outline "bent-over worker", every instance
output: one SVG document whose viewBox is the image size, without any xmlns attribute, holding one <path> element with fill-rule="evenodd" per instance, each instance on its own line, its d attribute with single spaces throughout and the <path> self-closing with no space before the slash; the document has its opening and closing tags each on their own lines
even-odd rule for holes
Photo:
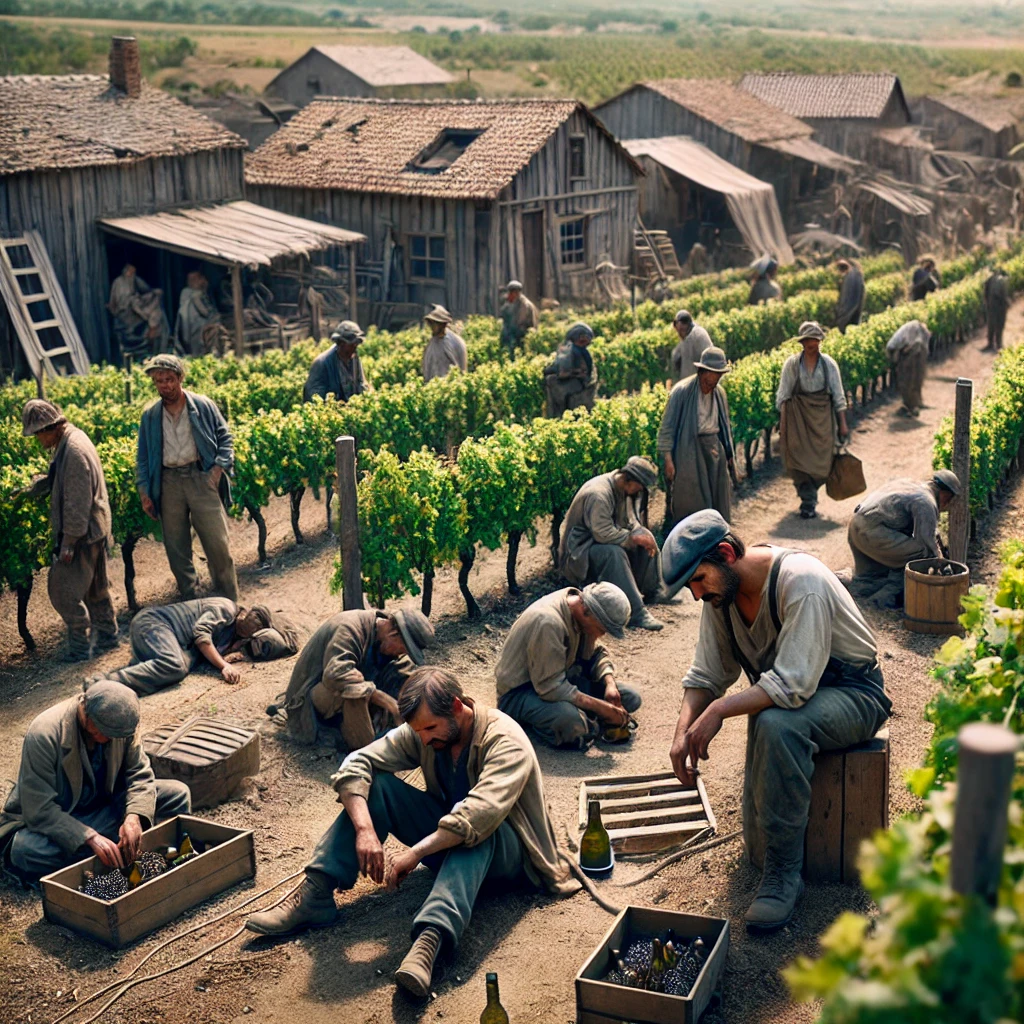
<svg viewBox="0 0 1024 1024">
<path fill-rule="evenodd" d="M 568 894 L 578 889 L 561 857 L 547 810 L 541 771 L 534 750 L 522 729 L 503 712 L 487 708 L 468 697 L 455 677 L 438 668 L 416 669 L 398 695 L 398 706 L 405 723 L 364 748 L 348 755 L 331 781 L 344 808 L 318 844 L 306 868 L 303 884 L 280 907 L 250 916 L 245 927 L 261 935 L 280 935 L 311 927 L 327 927 L 337 922 L 334 889 L 351 890 L 361 873 L 394 891 L 423 862 L 434 874 L 432 889 L 413 920 L 413 944 L 395 975 L 396 982 L 416 998 L 428 997 L 438 954 L 455 950 L 470 919 L 478 892 L 486 880 L 505 887 L 528 883 L 554 894 Z M 409 849 L 388 860 L 381 844 L 391 834 Z M 426 791 L 398 778 L 396 773 L 421 768 Z"/>
<path fill-rule="evenodd" d="M 10 843 L 6 856 L 23 877 L 32 881 L 94 853 L 106 868 L 130 866 L 140 852 L 142 832 L 160 821 L 190 812 L 191 798 L 186 784 L 172 780 L 156 780 L 136 732 L 139 719 L 139 700 L 129 688 L 105 679 L 89 686 L 87 690 L 44 711 L 31 722 L 24 738 L 18 779 L 0 816 L 0 851 Z"/>
<path fill-rule="evenodd" d="M 457 368 L 465 373 L 467 369 L 467 350 L 464 340 L 450 328 L 454 318 L 442 305 L 434 305 L 433 309 L 423 318 L 432 333 L 424 352 L 422 363 L 422 373 L 425 381 L 446 376 L 452 368 Z"/>
<path fill-rule="evenodd" d="M 893 480 L 872 493 L 856 507 L 848 528 L 848 542 L 854 558 L 854 576 L 849 588 L 856 598 L 874 597 L 874 603 L 885 608 L 897 607 L 904 592 L 904 568 L 910 560 L 940 557 L 944 549 L 938 533 L 939 513 L 946 510 L 954 498 L 961 494 L 962 488 L 957 476 L 949 470 L 938 470 L 927 483 L 903 478 Z"/>
<path fill-rule="evenodd" d="M 749 930 L 767 932 L 783 927 L 790 919 L 803 888 L 801 873 L 815 755 L 819 750 L 836 750 L 872 738 L 892 711 L 878 664 L 874 637 L 849 593 L 833 572 L 811 555 L 769 546 L 745 547 L 718 513 L 708 509 L 677 523 L 662 549 L 667 584 L 688 586 L 695 600 L 704 601 L 695 656 L 683 679 L 684 699 L 670 752 L 674 772 L 684 785 L 694 787 L 700 761 L 709 758 L 711 744 L 726 718 L 743 715 L 749 717 L 743 800 L 743 828 L 748 854 L 763 850 L 762 881 L 745 917 Z M 726 695 L 743 670 L 751 684 L 747 689 Z"/>
<path fill-rule="evenodd" d="M 544 369 L 547 398 L 547 413 L 549 418 L 560 418 L 565 411 L 581 407 L 592 409 L 596 395 L 598 380 L 597 370 L 588 348 L 594 337 L 594 331 L 584 322 L 576 322 L 567 330 L 564 341 L 558 348 L 554 361 Z"/>
<path fill-rule="evenodd" d="M 538 315 L 536 307 L 532 301 L 523 294 L 523 284 L 517 280 L 510 280 L 506 288 L 506 301 L 501 305 L 500 316 L 502 321 L 501 342 L 507 348 L 510 359 L 514 359 L 518 348 L 520 348 L 527 333 L 538 326 Z"/>
<path fill-rule="evenodd" d="M 941 283 L 934 258 L 929 255 L 925 255 L 920 258 L 919 263 L 912 276 L 910 296 L 910 301 L 921 301 L 928 295 L 941 287 Z"/>
<path fill-rule="evenodd" d="M 692 316 L 687 310 L 681 309 L 674 315 L 673 324 L 679 339 L 670 356 L 673 382 L 678 382 L 696 373 L 696 364 L 706 349 L 712 347 L 711 338 L 703 327 L 694 323 Z"/>
<path fill-rule="evenodd" d="M 108 546 L 111 542 L 111 512 L 103 469 L 94 445 L 83 431 L 69 423 L 57 407 L 41 398 L 27 401 L 22 413 L 24 437 L 33 436 L 50 455 L 49 471 L 23 493 L 27 497 L 50 494 L 50 519 L 54 543 L 53 556 L 48 576 L 48 596 L 67 627 L 67 660 L 74 662 L 88 660 L 92 640 L 97 654 L 118 646 L 116 614 L 110 592 L 108 573 Z"/>
<path fill-rule="evenodd" d="M 1001 266 L 997 266 L 986 281 L 984 288 L 984 296 L 986 309 L 987 345 L 982 351 L 989 352 L 999 352 L 1003 346 L 1003 336 L 1009 303 L 1009 295 L 1008 278 L 1006 272 Z"/>
<path fill-rule="evenodd" d="M 368 745 L 399 720 L 395 697 L 416 666 L 425 663 L 424 649 L 434 644 L 434 631 L 428 619 L 417 609 L 401 608 L 390 614 L 373 610 L 350 610 L 335 615 L 321 625 L 304 646 L 293 669 L 286 692 L 267 713 L 285 712 L 289 736 L 298 742 L 309 745 L 316 743 L 320 726 L 334 732 L 348 751 Z"/>
<path fill-rule="evenodd" d="M 751 265 L 753 272 L 751 287 L 748 297 L 748 305 L 757 305 L 764 304 L 771 300 L 780 300 L 782 296 L 782 290 L 775 280 L 778 267 L 777 260 L 766 253 Z"/>
<path fill-rule="evenodd" d="M 931 333 L 921 321 L 915 319 L 903 325 L 893 334 L 886 347 L 892 365 L 903 403 L 898 415 L 918 416 L 923 405 L 922 389 L 927 370 Z"/>
<path fill-rule="evenodd" d="M 581 587 L 589 583 L 606 581 L 615 585 L 628 597 L 631 611 L 629 626 L 655 631 L 663 628 L 663 623 L 654 618 L 645 606 L 643 601 L 657 599 L 661 590 L 660 551 L 653 535 L 641 522 L 637 506 L 640 495 L 657 484 L 657 468 L 646 459 L 633 455 L 620 470 L 600 475 L 586 482 L 574 496 L 564 520 L 559 555 L 559 567 L 571 584 Z"/>
<path fill-rule="evenodd" d="M 580 590 L 570 587 L 550 594 L 529 605 L 514 623 L 506 639 L 495 670 L 499 708 L 524 726 L 535 738 L 548 745 L 584 750 L 607 728 L 628 726 L 630 714 L 641 706 L 640 694 L 631 687 L 616 683 L 614 666 L 600 639 L 607 633 L 620 639 L 630 616 L 629 600 L 619 588 L 609 582 L 592 583 Z"/>
<path fill-rule="evenodd" d="M 865 296 L 865 284 L 862 271 L 858 263 L 851 259 L 839 259 L 835 266 L 841 276 L 836 316 L 837 327 L 841 333 L 845 333 L 847 326 L 860 324 Z"/>
<path fill-rule="evenodd" d="M 353 396 L 371 390 L 357 351 L 366 336 L 355 321 L 344 320 L 330 336 L 335 348 L 328 349 L 313 359 L 303 391 L 303 402 L 309 402 L 317 395 L 324 399 L 330 394 L 339 402 L 346 402 Z"/>
</svg>

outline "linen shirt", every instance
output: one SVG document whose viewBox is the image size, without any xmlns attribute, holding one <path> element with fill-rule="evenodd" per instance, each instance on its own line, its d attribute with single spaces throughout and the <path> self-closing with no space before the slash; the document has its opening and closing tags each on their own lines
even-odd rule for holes
<svg viewBox="0 0 1024 1024">
<path fill-rule="evenodd" d="M 671 354 L 672 375 L 675 381 L 681 380 L 696 373 L 695 362 L 699 360 L 706 349 L 712 346 L 712 341 L 706 330 L 698 324 L 694 324 L 685 338 L 679 340 Z"/>
<path fill-rule="evenodd" d="M 168 468 L 188 466 L 198 461 L 198 453 L 192 433 L 191 423 L 187 409 L 184 405 L 176 418 L 164 407 L 162 414 L 163 442 L 163 466 Z"/>
<path fill-rule="evenodd" d="M 831 394 L 833 409 L 837 412 L 845 410 L 847 406 L 846 397 L 838 364 L 829 356 L 824 353 L 819 353 L 818 361 L 813 371 L 807 371 L 802 352 L 791 356 L 785 361 L 781 373 L 776 399 L 777 409 L 781 409 L 782 403 L 793 396 L 798 381 L 802 391 L 806 393 L 815 393 L 827 390 Z"/>
<path fill-rule="evenodd" d="M 422 362 L 422 372 L 425 381 L 446 376 L 452 368 L 456 367 L 465 373 L 467 369 L 467 348 L 463 339 L 449 329 L 442 337 L 431 337 L 426 347 Z"/>
<path fill-rule="evenodd" d="M 929 484 L 905 478 L 899 478 L 891 481 L 871 494 L 855 508 L 855 513 L 882 524 L 896 531 L 912 537 L 926 547 L 933 558 L 939 554 L 937 535 L 939 511 L 936 499 Z"/>
<path fill-rule="evenodd" d="M 718 435 L 719 429 L 718 412 L 714 394 L 714 389 L 706 394 L 698 387 L 698 435 Z"/>
</svg>

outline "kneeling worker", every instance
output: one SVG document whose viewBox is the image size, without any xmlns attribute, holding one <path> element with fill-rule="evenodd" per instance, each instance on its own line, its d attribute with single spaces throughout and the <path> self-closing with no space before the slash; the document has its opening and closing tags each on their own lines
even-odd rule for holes
<svg viewBox="0 0 1024 1024">
<path fill-rule="evenodd" d="M 639 522 L 637 499 L 641 492 L 653 488 L 657 482 L 657 468 L 647 460 L 633 455 L 622 469 L 593 478 L 583 485 L 574 497 L 565 518 L 559 554 L 559 567 L 570 583 L 580 586 L 593 582 L 606 581 L 615 585 L 627 596 L 631 609 L 630 626 L 656 631 L 663 628 L 663 623 L 654 618 L 644 605 L 644 600 L 656 598 L 661 588 L 660 552 L 653 534 Z"/>
<path fill-rule="evenodd" d="M 641 697 L 633 688 L 615 683 L 613 664 L 599 639 L 607 633 L 621 639 L 630 614 L 629 600 L 619 587 L 605 581 L 579 589 L 567 588 L 548 595 L 531 604 L 514 623 L 506 639 L 495 670 L 499 708 L 529 730 L 538 739 L 551 746 L 584 749 L 606 729 L 627 727 L 630 714 L 640 708 Z"/>
<path fill-rule="evenodd" d="M 136 732 L 139 719 L 139 699 L 129 688 L 113 681 L 101 680 L 82 693 L 44 711 L 31 722 L 24 740 L 18 779 L 0 816 L 0 849 L 12 834 L 8 856 L 11 864 L 27 879 L 37 879 L 94 853 L 107 868 L 129 866 L 138 856 L 143 830 L 171 817 L 191 812 L 188 786 L 175 780 L 156 780 Z"/>
<path fill-rule="evenodd" d="M 688 586 L 695 599 L 704 602 L 694 659 L 683 679 L 684 699 L 670 752 L 674 772 L 685 786 L 694 786 L 700 760 L 708 759 L 710 745 L 727 717 L 749 716 L 743 803 L 743 828 L 747 850 L 764 849 L 763 875 L 758 893 L 745 916 L 749 930 L 767 932 L 783 927 L 790 919 L 803 888 L 801 871 L 816 751 L 841 749 L 872 737 L 890 715 L 892 705 L 885 692 L 874 637 L 853 600 L 834 573 L 811 555 L 769 546 L 745 547 L 718 512 L 704 509 L 675 525 L 663 547 L 664 574 L 668 586 Z M 725 695 L 743 670 L 751 684 L 746 690 Z"/>
<path fill-rule="evenodd" d="M 552 893 L 567 894 L 578 889 L 560 855 L 546 807 L 542 776 L 536 755 L 522 729 L 502 711 L 485 708 L 466 696 L 455 677 L 436 667 L 416 669 L 399 692 L 398 704 L 405 723 L 368 746 L 349 755 L 331 780 L 344 809 L 320 841 L 307 867 L 305 882 L 280 907 L 250 916 L 245 927 L 261 935 L 284 935 L 303 928 L 332 926 L 338 918 L 333 891 L 352 889 L 361 873 L 394 891 L 422 861 L 435 875 L 431 892 L 413 920 L 414 943 L 396 973 L 396 982 L 416 997 L 427 998 L 438 953 L 456 947 L 470 918 L 478 892 L 485 880 L 509 885 L 525 880 Z M 415 788 L 396 777 L 396 773 L 421 767 L 427 791 Z M 387 862 L 381 842 L 390 834 L 410 848 Z"/>
</svg>

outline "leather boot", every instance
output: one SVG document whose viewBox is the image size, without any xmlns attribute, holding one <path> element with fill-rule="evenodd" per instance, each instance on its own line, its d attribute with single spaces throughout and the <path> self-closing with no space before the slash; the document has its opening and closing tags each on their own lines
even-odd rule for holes
<svg viewBox="0 0 1024 1024">
<path fill-rule="evenodd" d="M 646 607 L 642 607 L 629 619 L 629 627 L 634 628 L 643 629 L 651 631 L 658 631 L 664 629 L 664 623 L 654 617 Z"/>
<path fill-rule="evenodd" d="M 747 930 L 754 933 L 769 933 L 784 927 L 792 918 L 796 904 L 804 889 L 804 885 L 799 868 L 783 869 L 766 863 L 758 893 L 745 915 Z"/>
<path fill-rule="evenodd" d="M 442 933 L 435 926 L 426 926 L 417 937 L 397 971 L 395 977 L 396 983 L 418 999 L 425 999 L 430 995 L 434 964 L 442 946 Z"/>
<path fill-rule="evenodd" d="M 278 906 L 268 910 L 250 915 L 246 921 L 246 929 L 261 935 L 285 935 L 308 928 L 328 927 L 336 922 L 338 916 L 332 891 L 307 876 L 298 889 Z"/>
</svg>

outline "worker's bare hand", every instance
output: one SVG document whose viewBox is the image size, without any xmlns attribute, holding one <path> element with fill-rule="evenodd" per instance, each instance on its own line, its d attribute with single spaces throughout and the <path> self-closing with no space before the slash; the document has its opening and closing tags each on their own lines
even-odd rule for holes
<svg viewBox="0 0 1024 1024">
<path fill-rule="evenodd" d="M 364 874 L 378 884 L 384 884 L 385 876 L 385 861 L 383 847 L 373 829 L 357 831 L 355 841 L 355 850 L 360 872 Z"/>
<path fill-rule="evenodd" d="M 692 769 L 699 772 L 699 760 L 708 760 L 710 743 L 722 727 L 723 719 L 713 702 L 692 724 L 686 732 L 686 736 L 688 740 L 688 754 Z"/>
<path fill-rule="evenodd" d="M 621 694 L 613 680 L 609 680 L 605 688 L 604 695 L 604 700 L 608 703 L 620 708 L 622 707 L 622 703 Z"/>
<path fill-rule="evenodd" d="M 376 706 L 384 708 L 391 716 L 396 725 L 402 724 L 402 719 L 398 704 L 394 697 L 381 690 L 375 689 L 370 697 L 370 703 Z"/>
<path fill-rule="evenodd" d="M 664 461 L 664 470 L 666 479 L 669 484 L 673 482 L 676 471 L 673 458 L 670 454 L 666 453 Z"/>
<path fill-rule="evenodd" d="M 233 664 L 245 661 L 246 655 L 241 651 L 233 651 L 224 656 L 225 663 Z"/>
<path fill-rule="evenodd" d="M 389 891 L 397 890 L 406 877 L 418 866 L 419 860 L 410 849 L 392 859 L 387 867 L 386 878 L 386 884 Z"/>
<path fill-rule="evenodd" d="M 104 865 L 111 868 L 124 866 L 124 862 L 118 845 L 97 832 L 85 842 Z"/>
<path fill-rule="evenodd" d="M 630 717 L 623 707 L 604 701 L 597 701 L 596 715 L 602 720 L 614 726 L 623 727 L 627 725 Z"/>
<path fill-rule="evenodd" d="M 226 664 L 221 670 L 221 675 L 224 681 L 230 684 L 236 684 L 242 681 L 242 672 L 232 664 Z"/>
<path fill-rule="evenodd" d="M 142 829 L 141 821 L 138 815 L 129 813 L 120 827 L 118 848 L 120 849 L 124 863 L 128 865 L 135 861 L 141 849 Z"/>
<path fill-rule="evenodd" d="M 142 496 L 141 499 L 142 508 L 146 515 L 155 520 L 159 518 L 158 517 L 155 504 L 149 496 Z"/>
<path fill-rule="evenodd" d="M 646 529 L 639 529 L 632 535 L 632 539 L 636 546 L 644 550 L 649 556 L 654 557 L 658 554 L 658 547 L 657 542 L 652 533 Z"/>
<path fill-rule="evenodd" d="M 688 735 L 686 731 L 677 731 L 670 749 L 670 759 L 674 773 L 684 787 L 691 788 L 696 787 L 696 778 L 697 772 L 690 766 L 689 759 L 690 744 Z"/>
</svg>

